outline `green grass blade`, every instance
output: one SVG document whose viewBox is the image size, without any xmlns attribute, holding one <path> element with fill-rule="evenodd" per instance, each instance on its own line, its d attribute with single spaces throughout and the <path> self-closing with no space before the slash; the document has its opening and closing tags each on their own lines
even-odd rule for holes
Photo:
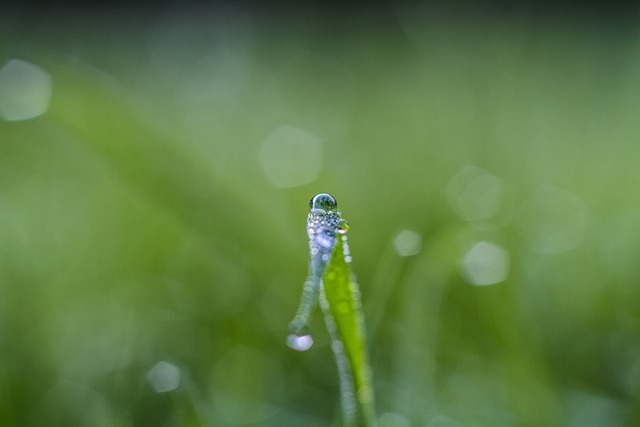
<svg viewBox="0 0 640 427">
<path fill-rule="evenodd" d="M 332 330 L 331 319 L 335 327 L 335 331 L 338 339 L 343 345 L 334 343 L 333 348 L 340 371 L 342 358 L 346 357 L 346 363 L 352 376 L 355 393 L 363 425 L 368 427 L 376 424 L 373 393 L 371 382 L 371 374 L 366 343 L 366 336 L 364 318 L 358 285 L 352 273 L 348 260 L 349 253 L 346 235 L 342 234 L 336 244 L 330 261 L 323 276 L 323 283 L 324 295 L 330 318 L 326 322 L 331 334 Z M 343 407 L 345 398 L 343 394 Z"/>
</svg>

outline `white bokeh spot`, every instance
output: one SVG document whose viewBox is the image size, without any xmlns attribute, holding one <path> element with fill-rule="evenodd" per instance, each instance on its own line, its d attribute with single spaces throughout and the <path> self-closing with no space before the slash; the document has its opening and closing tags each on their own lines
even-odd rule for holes
<svg viewBox="0 0 640 427">
<path fill-rule="evenodd" d="M 6 121 L 19 121 L 31 119 L 40 116 L 48 110 L 52 92 L 52 84 L 50 75 L 40 67 L 25 61 L 14 59 L 9 62 L 0 69 L 0 116 Z"/>
<path fill-rule="evenodd" d="M 421 235 L 413 231 L 409 230 L 402 230 L 394 237 L 394 246 L 396 251 L 399 255 L 404 257 L 418 254 L 421 250 L 422 244 L 422 239 Z"/>
<path fill-rule="evenodd" d="M 475 243 L 462 258 L 461 266 L 462 272 L 466 280 L 471 284 L 480 286 L 497 284 L 505 280 L 508 276 L 510 260 L 509 252 L 497 244 L 485 241 L 481 241 Z"/>
<path fill-rule="evenodd" d="M 180 383 L 181 375 L 180 369 L 176 366 L 166 361 L 160 361 L 150 369 L 147 374 L 147 378 L 154 391 L 160 393 L 171 391 L 177 389 Z"/>
<path fill-rule="evenodd" d="M 323 149 L 321 140 L 313 134 L 299 128 L 284 124 L 268 137 L 259 153 L 262 167 L 271 184 L 278 188 L 291 188 L 311 183 L 317 179 L 321 170 Z"/>
<path fill-rule="evenodd" d="M 447 195 L 458 216 L 464 220 L 471 221 L 485 220 L 494 216 L 498 213 L 502 205 L 504 189 L 504 184 L 502 180 L 496 176 L 479 167 L 471 165 L 465 165 L 453 178 L 447 188 Z"/>
</svg>

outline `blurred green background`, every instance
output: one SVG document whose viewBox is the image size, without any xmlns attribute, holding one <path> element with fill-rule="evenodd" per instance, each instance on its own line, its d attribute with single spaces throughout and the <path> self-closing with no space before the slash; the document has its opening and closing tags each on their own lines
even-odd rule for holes
<svg viewBox="0 0 640 427">
<path fill-rule="evenodd" d="M 363 293 L 380 426 L 608 426 L 640 426 L 640 22 L 633 13 L 602 16 L 597 9 L 537 9 L 520 2 L 504 10 L 471 3 L 443 5 L 408 3 L 379 8 L 291 4 L 286 6 L 215 3 L 126 7 L 29 9 L 15 4 L 0 15 L 0 420 L 2 426 L 339 426 L 337 375 L 321 315 L 314 314 L 314 348 L 299 354 L 285 346 L 286 327 L 296 310 L 308 260 L 305 224 L 309 198 L 320 191 L 334 194 L 349 225 L 353 263 Z"/>
</svg>

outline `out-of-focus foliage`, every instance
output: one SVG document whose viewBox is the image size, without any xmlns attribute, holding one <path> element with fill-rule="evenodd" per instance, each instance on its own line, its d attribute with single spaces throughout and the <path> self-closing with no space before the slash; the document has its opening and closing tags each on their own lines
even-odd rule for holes
<svg viewBox="0 0 640 427">
<path fill-rule="evenodd" d="M 0 424 L 8 426 L 323 426 L 339 424 L 337 374 L 319 313 L 314 320 L 316 344 L 307 353 L 294 352 L 285 345 L 286 327 L 296 308 L 307 265 L 306 216 L 308 197 L 323 190 L 336 196 L 350 223 L 350 247 L 363 298 L 380 426 L 634 426 L 640 424 L 640 191 L 640 26 L 576 14 L 540 14 L 524 8 L 506 12 L 390 5 L 387 12 L 329 13 L 316 7 L 287 10 L 217 4 L 210 6 L 157 7 L 152 11 L 116 9 L 70 13 L 37 12 L 16 6 L 0 16 Z"/>
</svg>

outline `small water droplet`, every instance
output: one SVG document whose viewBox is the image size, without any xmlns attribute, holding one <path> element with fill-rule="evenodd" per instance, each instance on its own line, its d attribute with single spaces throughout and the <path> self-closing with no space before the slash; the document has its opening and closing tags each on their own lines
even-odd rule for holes
<svg viewBox="0 0 640 427">
<path fill-rule="evenodd" d="M 343 219 L 341 219 L 338 225 L 338 232 L 341 234 L 346 234 L 349 229 L 349 225 L 347 221 Z"/>
<path fill-rule="evenodd" d="M 312 198 L 310 202 L 310 207 L 311 211 L 318 211 L 316 210 L 327 212 L 325 211 L 330 211 L 337 208 L 337 202 L 335 198 L 330 195 L 326 193 L 319 193 Z"/>
<path fill-rule="evenodd" d="M 291 348 L 298 351 L 305 351 L 309 349 L 313 344 L 313 339 L 310 334 L 299 335 L 293 334 L 287 335 L 287 345 Z"/>
</svg>

